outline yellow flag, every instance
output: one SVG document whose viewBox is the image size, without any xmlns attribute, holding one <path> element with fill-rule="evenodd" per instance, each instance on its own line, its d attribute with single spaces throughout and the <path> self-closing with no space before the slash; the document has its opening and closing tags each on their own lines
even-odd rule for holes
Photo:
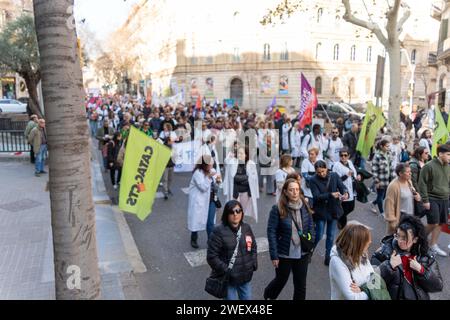
<svg viewBox="0 0 450 320">
<path fill-rule="evenodd" d="M 437 148 L 438 144 L 442 144 L 447 142 L 449 132 L 446 125 L 441 113 L 440 109 L 437 105 L 435 108 L 435 126 L 433 136 L 432 153 L 432 157 L 438 156 L 437 155 Z"/>
<path fill-rule="evenodd" d="M 362 157 L 367 158 L 374 143 L 378 132 L 383 127 L 385 123 L 385 119 L 381 108 L 374 106 L 372 102 L 368 102 L 367 106 L 367 110 L 357 145 L 356 150 L 361 152 Z"/>
<path fill-rule="evenodd" d="M 140 220 L 144 221 L 151 212 L 154 200 L 159 183 L 168 162 L 171 156 L 171 150 L 133 127 L 131 127 L 126 148 L 124 163 L 121 178 L 121 182 L 119 200 L 119 208 L 123 211 L 136 214 Z"/>
</svg>

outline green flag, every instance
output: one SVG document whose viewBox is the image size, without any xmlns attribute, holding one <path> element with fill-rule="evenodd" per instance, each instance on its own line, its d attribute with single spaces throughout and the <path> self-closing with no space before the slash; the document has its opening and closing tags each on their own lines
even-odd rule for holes
<svg viewBox="0 0 450 320">
<path fill-rule="evenodd" d="M 370 101 L 367 106 L 367 112 L 364 121 L 363 126 L 360 133 L 358 142 L 356 150 L 360 152 L 362 157 L 366 158 L 370 155 L 370 150 L 374 144 L 378 131 L 383 127 L 385 123 L 385 119 L 383 115 L 382 109 L 375 106 Z"/>
<path fill-rule="evenodd" d="M 447 142 L 448 136 L 448 132 L 449 132 L 446 125 L 441 113 L 440 108 L 437 106 L 435 109 L 435 126 L 433 135 L 432 156 L 432 157 L 437 156 L 437 148 L 438 144 L 443 144 Z"/>
<path fill-rule="evenodd" d="M 133 127 L 131 127 L 128 139 L 121 179 L 121 183 L 119 199 L 119 208 L 123 211 L 136 214 L 140 220 L 144 220 L 150 214 L 159 183 L 167 164 L 171 156 L 171 150 Z"/>
</svg>

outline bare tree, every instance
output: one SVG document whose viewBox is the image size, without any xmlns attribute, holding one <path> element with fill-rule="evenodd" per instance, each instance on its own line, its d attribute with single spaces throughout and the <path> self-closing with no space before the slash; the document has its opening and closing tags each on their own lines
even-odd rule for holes
<svg viewBox="0 0 450 320">
<path fill-rule="evenodd" d="M 384 47 L 389 56 L 390 68 L 389 67 L 390 76 L 389 109 L 388 123 L 395 134 L 400 134 L 400 129 L 399 125 L 401 98 L 401 62 L 400 51 L 402 44 L 400 40 L 400 36 L 403 30 L 403 26 L 410 16 L 410 10 L 406 3 L 402 0 L 394 0 L 392 5 L 387 1 L 388 5 L 384 13 L 386 20 L 386 25 L 383 31 L 380 25 L 372 20 L 373 13 L 369 13 L 367 9 L 368 19 L 364 20 L 355 16 L 350 0 L 342 0 L 345 10 L 343 17 L 345 21 L 366 29 L 373 33 Z M 282 0 L 277 7 L 266 14 L 261 21 L 262 24 L 272 24 L 276 22 L 276 19 L 283 20 L 290 17 L 294 12 L 303 10 L 307 11 L 308 9 L 303 0 Z M 382 6 L 381 1 L 374 0 L 374 5 Z M 401 18 L 399 19 L 401 8 L 403 12 Z"/>
<path fill-rule="evenodd" d="M 96 240 L 95 214 L 91 181 L 89 136 L 84 107 L 84 94 L 81 67 L 77 46 L 77 36 L 72 14 L 74 0 L 34 0 L 35 23 L 41 61 L 43 96 L 45 101 L 49 151 L 49 178 L 55 273 L 56 299 L 97 299 L 101 297 Z"/>
</svg>

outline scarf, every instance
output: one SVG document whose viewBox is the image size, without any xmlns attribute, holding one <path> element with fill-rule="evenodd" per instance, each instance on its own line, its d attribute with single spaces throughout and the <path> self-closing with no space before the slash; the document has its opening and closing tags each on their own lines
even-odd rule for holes
<svg viewBox="0 0 450 320">
<path fill-rule="evenodd" d="M 292 222 L 292 232 L 291 239 L 294 245 L 296 246 L 300 246 L 300 238 L 298 232 L 297 228 L 294 222 L 294 218 L 299 228 L 302 229 L 302 223 L 301 219 L 300 210 L 302 206 L 302 202 L 300 200 L 296 203 L 289 202 L 288 205 L 288 209 L 291 214 Z"/>
</svg>

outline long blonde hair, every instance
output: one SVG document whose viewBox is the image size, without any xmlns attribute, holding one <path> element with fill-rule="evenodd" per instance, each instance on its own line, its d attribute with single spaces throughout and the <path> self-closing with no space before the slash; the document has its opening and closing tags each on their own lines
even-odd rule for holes
<svg viewBox="0 0 450 320">
<path fill-rule="evenodd" d="M 286 194 L 286 192 L 288 188 L 291 183 L 295 183 L 298 184 L 300 191 L 300 199 L 302 203 L 306 208 L 308 212 L 311 216 L 314 212 L 313 211 L 308 204 L 308 203 L 305 198 L 301 189 L 300 183 L 298 180 L 294 179 L 287 179 L 284 184 L 281 193 L 278 204 L 279 213 L 281 218 L 282 219 L 286 218 L 288 214 L 288 206 L 289 200 Z"/>
</svg>

